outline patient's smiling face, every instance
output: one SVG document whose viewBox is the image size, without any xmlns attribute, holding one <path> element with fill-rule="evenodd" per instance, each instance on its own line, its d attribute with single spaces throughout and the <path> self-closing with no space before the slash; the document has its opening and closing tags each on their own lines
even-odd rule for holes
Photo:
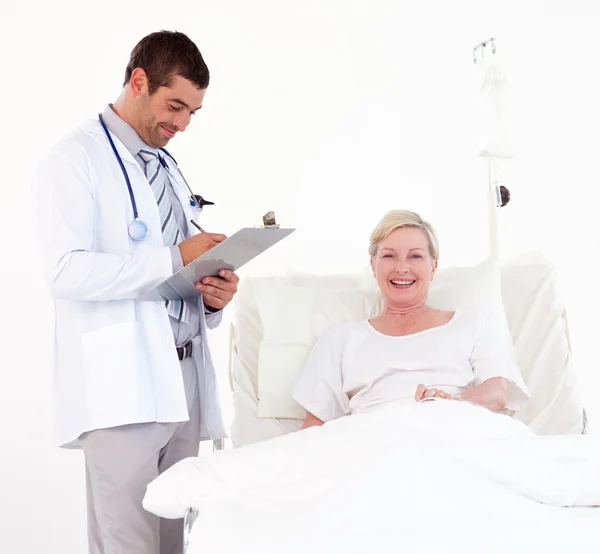
<svg viewBox="0 0 600 554">
<path fill-rule="evenodd" d="M 371 262 L 374 275 L 385 298 L 387 307 L 391 310 L 395 308 L 401 311 L 408 311 L 422 307 L 426 303 L 429 285 L 437 267 L 437 262 L 431 257 L 427 237 L 421 229 L 413 227 L 401 227 L 393 231 L 383 240 L 378 244 L 377 251 Z"/>
</svg>

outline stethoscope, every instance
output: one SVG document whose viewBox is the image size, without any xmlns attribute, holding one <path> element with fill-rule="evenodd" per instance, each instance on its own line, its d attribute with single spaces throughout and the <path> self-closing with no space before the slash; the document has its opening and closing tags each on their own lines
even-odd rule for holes
<svg viewBox="0 0 600 554">
<path fill-rule="evenodd" d="M 137 241 L 142 241 L 148 236 L 149 232 L 147 224 L 139 218 L 136 202 L 128 174 L 101 114 L 98 117 L 101 124 L 123 173 L 129 193 L 134 215 L 134 220 L 129 226 L 128 231 L 131 239 Z M 190 206 L 201 211 L 204 205 L 213 205 L 214 203 L 206 200 L 200 195 L 194 194 L 183 174 L 179 171 L 190 194 L 189 196 Z M 177 180 L 171 171 L 165 159 L 159 153 L 158 158 L 161 164 L 177 182 Z M 161 151 L 172 160 L 176 167 L 179 167 L 173 156 L 164 148 L 160 148 Z M 191 223 L 195 225 L 201 232 L 202 230 L 192 219 Z"/>
</svg>

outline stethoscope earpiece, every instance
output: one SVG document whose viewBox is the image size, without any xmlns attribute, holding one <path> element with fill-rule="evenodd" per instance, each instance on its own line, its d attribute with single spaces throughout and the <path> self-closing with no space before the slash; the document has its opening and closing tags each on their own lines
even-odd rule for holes
<svg viewBox="0 0 600 554">
<path fill-rule="evenodd" d="M 197 194 L 192 194 L 190 201 L 190 205 L 195 206 L 193 207 L 198 206 L 201 210 L 204 206 L 209 205 L 214 205 L 214 202 L 209 201 L 204 199 L 201 195 Z"/>
</svg>

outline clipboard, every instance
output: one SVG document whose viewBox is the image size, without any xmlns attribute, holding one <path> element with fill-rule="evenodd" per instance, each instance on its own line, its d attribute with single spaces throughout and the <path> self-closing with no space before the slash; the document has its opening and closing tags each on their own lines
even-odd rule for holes
<svg viewBox="0 0 600 554">
<path fill-rule="evenodd" d="M 188 300 L 197 298 L 201 293 L 194 286 L 206 276 L 217 276 L 221 268 L 235 271 L 262 253 L 294 232 L 296 228 L 279 228 L 259 227 L 257 228 L 243 228 L 232 235 L 152 289 L 143 294 L 138 300 L 143 301 Z"/>
</svg>

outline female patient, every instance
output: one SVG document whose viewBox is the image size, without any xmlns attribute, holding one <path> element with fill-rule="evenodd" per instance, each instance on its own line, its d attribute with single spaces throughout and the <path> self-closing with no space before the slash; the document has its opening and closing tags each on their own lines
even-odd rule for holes
<svg viewBox="0 0 600 554">
<path fill-rule="evenodd" d="M 460 308 L 453 312 L 437 310 L 427 306 L 428 289 L 436 270 L 439 255 L 437 238 L 431 226 L 413 212 L 396 210 L 386 214 L 371 235 L 370 250 L 371 266 L 384 300 L 384 309 L 377 318 L 335 327 L 317 341 L 295 388 L 294 399 L 308 411 L 302 428 L 318 425 L 344 415 L 368 411 L 391 402 L 420 402 L 433 400 L 466 401 L 497 411 L 506 408 L 515 411 L 529 396 L 517 366 L 501 341 L 493 320 L 486 311 Z"/>
</svg>

